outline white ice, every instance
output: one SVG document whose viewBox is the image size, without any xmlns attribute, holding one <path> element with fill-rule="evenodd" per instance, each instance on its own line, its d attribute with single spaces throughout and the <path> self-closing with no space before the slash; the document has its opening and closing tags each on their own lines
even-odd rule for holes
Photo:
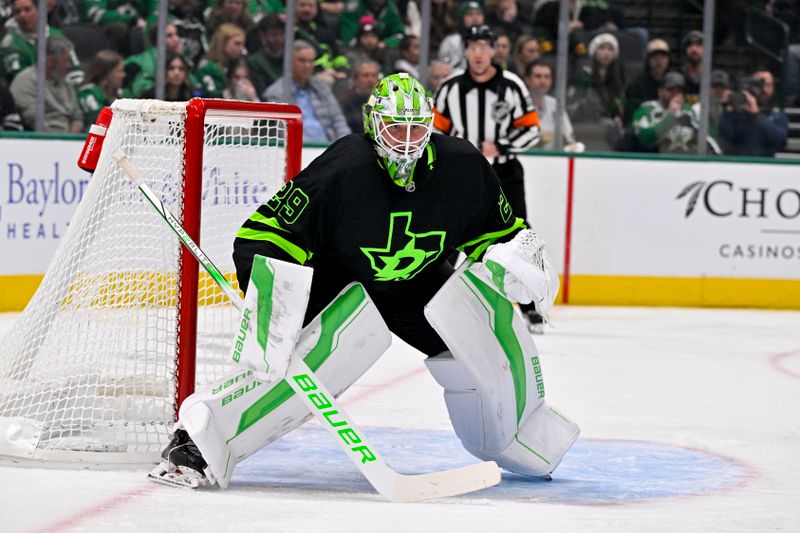
<svg viewBox="0 0 800 533">
<path fill-rule="evenodd" d="M 318 426 L 309 424 L 240 465 L 230 489 L 193 491 L 169 488 L 144 481 L 144 471 L 65 471 L 10 467 L 0 467 L 0 531 L 135 531 L 191 533 L 209 531 L 459 532 L 660 531 L 800 531 L 800 312 L 704 309 L 560 307 L 553 312 L 553 326 L 536 339 L 543 365 L 548 401 L 582 425 L 582 437 L 549 483 L 506 476 L 500 486 L 470 495 L 416 504 L 390 504 L 374 493 Z M 440 390 L 424 368 L 422 356 L 396 339 L 391 350 L 342 398 L 344 405 L 394 467 L 407 472 L 431 471 L 467 462 L 452 434 Z M 7 330 L 16 315 L 0 315 L 0 335 Z"/>
</svg>

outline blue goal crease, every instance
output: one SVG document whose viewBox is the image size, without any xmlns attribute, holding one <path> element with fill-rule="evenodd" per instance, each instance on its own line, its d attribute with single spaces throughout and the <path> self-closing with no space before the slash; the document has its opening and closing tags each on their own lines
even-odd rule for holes
<svg viewBox="0 0 800 533">
<path fill-rule="evenodd" d="M 698 495 L 729 490 L 741 485 L 750 475 L 746 467 L 729 458 L 702 451 L 644 441 L 579 439 L 555 472 L 551 482 L 506 472 L 498 486 L 458 497 L 464 498 L 587 505 L 624 503 L 670 497 Z M 232 480 L 231 490 L 238 486 L 321 491 L 372 492 L 370 485 L 342 453 L 323 428 L 315 425 L 306 425 L 280 439 L 238 465 Z M 474 463 L 476 459 L 464 450 L 455 434 L 449 431 L 369 427 L 367 431 L 369 438 L 393 467 L 406 474 L 418 474 L 449 469 Z"/>
</svg>

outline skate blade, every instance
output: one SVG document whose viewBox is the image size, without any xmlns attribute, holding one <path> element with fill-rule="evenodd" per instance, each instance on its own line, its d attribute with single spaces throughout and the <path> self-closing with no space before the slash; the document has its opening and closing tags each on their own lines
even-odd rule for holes
<svg viewBox="0 0 800 533">
<path fill-rule="evenodd" d="M 209 486 L 209 481 L 202 475 L 189 469 L 185 472 L 174 470 L 170 470 L 166 465 L 160 464 L 148 474 L 146 479 L 161 484 L 174 487 L 192 489 L 196 489 Z"/>
<path fill-rule="evenodd" d="M 544 325 L 541 323 L 529 323 L 528 325 L 528 329 L 529 333 L 536 335 L 543 335 L 544 333 Z"/>
</svg>

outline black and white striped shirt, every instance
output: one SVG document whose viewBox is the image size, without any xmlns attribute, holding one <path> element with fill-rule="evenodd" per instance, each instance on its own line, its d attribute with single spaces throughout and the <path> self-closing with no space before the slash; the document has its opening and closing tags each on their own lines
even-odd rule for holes
<svg viewBox="0 0 800 533">
<path fill-rule="evenodd" d="M 445 80 L 436 93 L 434 100 L 434 127 L 442 133 L 467 139 L 480 150 L 483 140 L 495 143 L 500 154 L 493 163 L 504 163 L 535 145 L 538 140 L 538 118 L 527 87 L 517 75 L 497 67 L 497 72 L 488 82 L 476 83 L 467 72 L 455 75 Z"/>
</svg>

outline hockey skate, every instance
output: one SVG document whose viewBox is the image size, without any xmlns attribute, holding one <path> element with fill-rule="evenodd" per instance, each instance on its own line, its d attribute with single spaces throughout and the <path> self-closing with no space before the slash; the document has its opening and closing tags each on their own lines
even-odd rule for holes
<svg viewBox="0 0 800 533">
<path fill-rule="evenodd" d="M 540 335 L 544 333 L 544 317 L 536 311 L 535 307 L 532 304 L 530 305 L 521 306 L 521 310 L 527 324 L 528 329 L 530 333 Z"/>
<path fill-rule="evenodd" d="M 195 489 L 213 484 L 214 480 L 210 479 L 206 470 L 207 464 L 197 447 L 185 430 L 178 429 L 169 443 L 162 453 L 162 460 L 148 475 L 148 479 L 155 482 L 171 486 Z"/>
</svg>

